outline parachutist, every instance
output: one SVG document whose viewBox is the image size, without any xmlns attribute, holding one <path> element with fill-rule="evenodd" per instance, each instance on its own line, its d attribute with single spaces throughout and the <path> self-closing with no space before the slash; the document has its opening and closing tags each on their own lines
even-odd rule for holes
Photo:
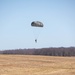
<svg viewBox="0 0 75 75">
<path fill-rule="evenodd" d="M 37 43 L 37 39 L 35 39 L 36 44 Z"/>
</svg>

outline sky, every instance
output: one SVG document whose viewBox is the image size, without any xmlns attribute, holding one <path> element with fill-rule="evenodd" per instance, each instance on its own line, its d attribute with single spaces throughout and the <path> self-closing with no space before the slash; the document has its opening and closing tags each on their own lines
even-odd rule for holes
<svg viewBox="0 0 75 75">
<path fill-rule="evenodd" d="M 13 49 L 22 49 L 27 48 L 25 49 L 32 48 L 41 48 L 58 47 L 69 47 L 74 46 L 75 48 L 75 0 L 0 0 L 0 50 Z M 43 23 L 44 27 L 42 28 L 37 27 L 33 28 L 30 23 L 34 21 L 39 21 Z M 35 43 L 35 39 L 37 39 L 37 43 Z"/>
</svg>

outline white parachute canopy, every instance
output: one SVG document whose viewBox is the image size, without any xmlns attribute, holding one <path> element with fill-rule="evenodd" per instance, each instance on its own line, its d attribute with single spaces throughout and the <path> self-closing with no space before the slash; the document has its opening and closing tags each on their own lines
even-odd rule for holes
<svg viewBox="0 0 75 75">
<path fill-rule="evenodd" d="M 36 27 L 43 27 L 44 26 L 42 22 L 38 21 L 33 21 L 31 24 L 31 26 Z"/>
</svg>

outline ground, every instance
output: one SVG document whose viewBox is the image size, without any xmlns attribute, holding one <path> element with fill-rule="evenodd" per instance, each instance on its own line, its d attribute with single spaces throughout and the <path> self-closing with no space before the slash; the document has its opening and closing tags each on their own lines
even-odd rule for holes
<svg viewBox="0 0 75 75">
<path fill-rule="evenodd" d="M 51 56 L 41 56 L 37 55 L 39 56 L 35 55 L 0 55 L 0 75 L 75 75 L 75 57 L 65 57 Z"/>
</svg>

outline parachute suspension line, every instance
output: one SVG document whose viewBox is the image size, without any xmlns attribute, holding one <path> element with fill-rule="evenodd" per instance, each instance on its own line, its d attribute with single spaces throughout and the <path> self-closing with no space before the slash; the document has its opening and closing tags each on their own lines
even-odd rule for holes
<svg viewBox="0 0 75 75">
<path fill-rule="evenodd" d="M 34 36 L 35 42 L 36 43 L 37 43 L 38 35 L 37 35 L 35 30 L 34 32 L 34 28 L 32 31 Z"/>
<path fill-rule="evenodd" d="M 32 27 L 32 30 L 34 37 L 35 40 L 34 41 L 36 44 L 38 41 L 39 37 L 41 34 L 43 30 L 43 28 Z"/>
<path fill-rule="evenodd" d="M 34 37 L 35 40 L 34 40 L 36 44 L 38 41 L 38 39 L 40 35 L 41 31 L 38 31 L 40 30 L 36 28 L 32 28 L 32 30 Z"/>
<path fill-rule="evenodd" d="M 32 31 L 35 39 L 38 39 L 42 31 L 42 29 L 40 28 L 33 28 Z"/>
</svg>

